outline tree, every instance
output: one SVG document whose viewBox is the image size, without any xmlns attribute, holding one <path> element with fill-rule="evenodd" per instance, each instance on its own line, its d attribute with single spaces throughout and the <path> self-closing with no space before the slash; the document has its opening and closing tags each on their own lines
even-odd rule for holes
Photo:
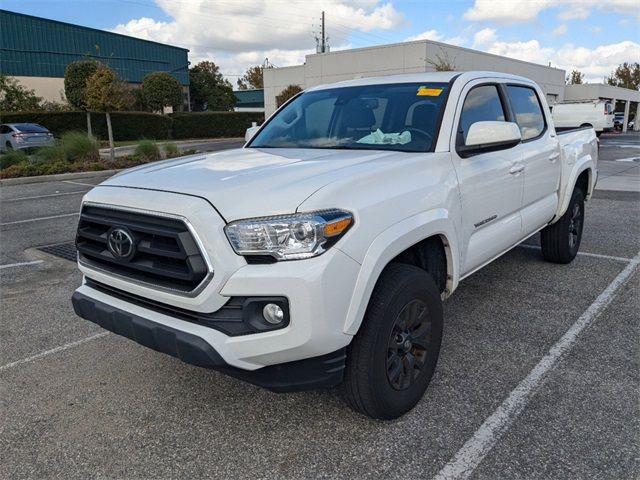
<svg viewBox="0 0 640 480">
<path fill-rule="evenodd" d="M 203 61 L 189 69 L 190 91 L 192 110 L 199 111 L 209 110 L 214 111 L 227 111 L 233 109 L 236 101 L 231 84 L 227 81 L 219 71 L 219 67 L 213 62 L 207 61 Z"/>
<path fill-rule="evenodd" d="M 633 63 L 624 62 L 623 64 L 619 65 L 609 78 L 607 78 L 607 83 L 610 85 L 636 90 L 640 90 L 640 63 L 637 62 Z"/>
<path fill-rule="evenodd" d="M 147 112 L 151 110 L 146 102 L 141 86 L 140 87 L 130 89 L 133 96 L 134 100 L 132 107 L 134 111 L 143 111 Z"/>
<path fill-rule="evenodd" d="M 435 69 L 435 71 L 456 71 L 455 58 L 451 60 L 448 55 L 445 51 L 441 49 L 441 51 L 435 55 L 435 59 L 425 59 L 425 63 L 429 65 Z"/>
<path fill-rule="evenodd" d="M 96 72 L 101 64 L 99 62 L 88 60 L 83 60 L 70 63 L 65 70 L 64 82 L 65 94 L 68 102 L 74 107 L 86 112 L 88 136 L 92 136 L 91 117 L 86 102 L 86 94 L 87 82 Z"/>
<path fill-rule="evenodd" d="M 583 84 L 584 82 L 584 74 L 581 72 L 577 70 L 573 70 L 570 75 L 566 77 L 566 83 L 570 85 L 574 85 Z"/>
<path fill-rule="evenodd" d="M 153 72 L 144 77 L 142 83 L 142 95 L 146 104 L 151 110 L 164 112 L 164 108 L 169 106 L 175 108 L 182 104 L 182 86 L 178 80 L 168 73 L 164 72 Z"/>
<path fill-rule="evenodd" d="M 103 112 L 106 114 L 107 129 L 110 148 L 110 157 L 113 162 L 115 157 L 112 127 L 110 113 L 114 111 L 119 111 L 129 109 L 135 100 L 127 84 L 118 78 L 117 74 L 106 65 L 101 65 L 87 82 L 86 93 L 86 102 L 87 108 L 94 111 Z"/>
<path fill-rule="evenodd" d="M 279 107 L 285 103 L 285 102 L 299 93 L 303 90 L 299 85 L 290 85 L 283 89 L 276 97 L 276 106 Z"/>
<path fill-rule="evenodd" d="M 243 77 L 239 78 L 237 81 L 238 88 L 242 90 L 251 89 L 260 89 L 264 88 L 263 77 L 263 66 L 257 65 L 248 68 L 245 73 Z"/>
<path fill-rule="evenodd" d="M 39 109 L 42 98 L 35 95 L 34 90 L 30 90 L 21 85 L 16 79 L 5 75 L 0 75 L 0 111 L 30 111 Z"/>
</svg>

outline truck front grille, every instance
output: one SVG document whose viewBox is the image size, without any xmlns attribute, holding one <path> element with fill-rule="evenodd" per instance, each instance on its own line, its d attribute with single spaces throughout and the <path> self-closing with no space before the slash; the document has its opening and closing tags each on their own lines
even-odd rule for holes
<svg viewBox="0 0 640 480">
<path fill-rule="evenodd" d="M 187 225 L 182 220 L 175 218 L 95 206 L 85 205 L 81 212 L 76 239 L 76 244 L 80 261 L 89 266 L 132 281 L 152 286 L 186 293 L 193 292 L 202 284 L 209 272 L 205 259 Z"/>
</svg>

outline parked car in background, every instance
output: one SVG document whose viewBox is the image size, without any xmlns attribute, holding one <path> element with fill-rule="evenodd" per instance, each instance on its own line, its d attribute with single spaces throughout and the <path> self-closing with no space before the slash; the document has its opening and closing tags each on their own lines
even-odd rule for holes
<svg viewBox="0 0 640 480">
<path fill-rule="evenodd" d="M 592 127 L 599 136 L 603 132 L 607 132 L 613 130 L 614 126 L 614 108 L 611 102 L 601 101 L 586 101 L 584 102 L 572 102 L 556 104 L 552 108 L 552 115 L 556 128 L 560 129 L 584 127 Z"/>
<path fill-rule="evenodd" d="M 624 113 L 622 112 L 616 112 L 614 118 L 614 128 L 617 130 L 621 130 L 623 129 L 624 119 Z M 629 116 L 629 120 L 627 124 L 627 129 L 629 130 L 633 129 L 634 125 L 634 118 L 633 116 Z"/>
<path fill-rule="evenodd" d="M 52 145 L 55 141 L 54 136 L 49 130 L 39 124 L 31 123 L 16 123 L 14 124 L 6 124 L 0 125 L 0 150 L 4 152 L 13 150 L 35 148 Z"/>
<path fill-rule="evenodd" d="M 624 113 L 615 113 L 614 118 L 614 128 L 617 130 L 622 130 L 622 126 L 624 121 Z"/>
</svg>

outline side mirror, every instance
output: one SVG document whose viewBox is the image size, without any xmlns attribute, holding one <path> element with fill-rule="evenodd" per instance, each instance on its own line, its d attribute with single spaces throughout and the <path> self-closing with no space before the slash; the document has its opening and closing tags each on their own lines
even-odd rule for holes
<svg viewBox="0 0 640 480">
<path fill-rule="evenodd" d="M 247 128 L 247 129 L 245 133 L 245 142 L 248 142 L 257 132 L 260 128 L 260 126 L 254 126 Z"/>
<path fill-rule="evenodd" d="M 471 124 L 463 146 L 459 147 L 459 151 L 467 156 L 475 154 L 512 148 L 521 142 L 521 134 L 519 126 L 515 123 L 511 122 L 495 121 L 482 121 Z"/>
</svg>

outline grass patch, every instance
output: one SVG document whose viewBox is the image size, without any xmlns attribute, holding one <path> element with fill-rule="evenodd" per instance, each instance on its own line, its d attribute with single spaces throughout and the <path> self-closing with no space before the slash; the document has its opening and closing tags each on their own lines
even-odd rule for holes
<svg viewBox="0 0 640 480">
<path fill-rule="evenodd" d="M 13 150 L 1 155 L 0 158 L 0 169 L 4 169 L 19 164 L 28 162 L 28 157 L 26 153 L 20 150 Z"/>
<path fill-rule="evenodd" d="M 94 137 L 90 137 L 86 134 L 81 132 L 68 132 L 62 135 L 60 143 L 66 154 L 67 159 L 71 162 L 94 162 L 99 160 L 99 146 L 97 141 Z"/>
<path fill-rule="evenodd" d="M 66 150 L 60 145 L 55 145 L 39 148 L 35 153 L 35 159 L 36 163 L 46 163 L 67 162 L 68 159 Z"/>
<path fill-rule="evenodd" d="M 161 159 L 161 155 L 160 151 L 158 147 L 153 141 L 146 140 L 139 143 L 134 152 L 134 156 L 139 158 L 146 162 L 155 161 Z"/>
<path fill-rule="evenodd" d="M 73 160 L 64 155 L 66 151 L 63 145 L 42 148 L 35 154 L 35 161 L 30 161 L 28 156 L 24 152 L 16 151 L 9 154 L 0 156 L 0 179 L 66 173 L 96 171 L 118 169 L 124 169 L 151 162 L 160 159 L 160 153 L 157 146 L 151 142 L 158 155 L 135 155 L 116 158 L 114 161 L 99 158 L 93 161 L 81 160 Z M 182 152 L 183 156 L 195 153 L 195 150 Z"/>
<path fill-rule="evenodd" d="M 176 144 L 174 143 L 165 143 L 163 147 L 166 159 L 167 158 L 172 158 L 180 156 L 180 152 Z"/>
</svg>

